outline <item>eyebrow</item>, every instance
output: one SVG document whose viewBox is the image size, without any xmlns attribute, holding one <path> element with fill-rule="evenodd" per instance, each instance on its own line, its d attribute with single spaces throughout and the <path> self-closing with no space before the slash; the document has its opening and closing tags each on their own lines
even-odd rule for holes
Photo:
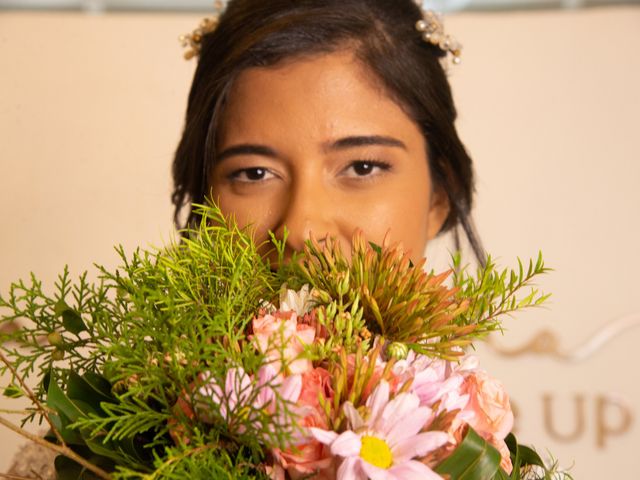
<svg viewBox="0 0 640 480">
<path fill-rule="evenodd" d="M 328 150 L 342 150 L 365 146 L 384 146 L 397 147 L 406 150 L 407 148 L 403 142 L 395 138 L 386 136 L 375 135 L 371 136 L 351 136 L 340 139 L 326 146 Z"/>
<path fill-rule="evenodd" d="M 339 139 L 324 146 L 324 150 L 337 151 L 366 146 L 387 146 L 400 148 L 406 150 L 407 148 L 403 142 L 395 138 L 386 136 L 374 135 L 370 136 L 350 136 Z M 278 158 L 278 153 L 273 149 L 265 145 L 249 144 L 240 144 L 228 148 L 224 150 L 217 156 L 216 161 L 221 162 L 226 159 L 233 156 L 248 155 L 254 155 L 274 158 Z"/>
<path fill-rule="evenodd" d="M 216 161 L 220 162 L 232 156 L 247 155 L 253 155 L 264 156 L 273 158 L 277 158 L 277 152 L 271 148 L 263 145 L 242 144 L 230 147 L 224 150 L 216 157 Z"/>
</svg>

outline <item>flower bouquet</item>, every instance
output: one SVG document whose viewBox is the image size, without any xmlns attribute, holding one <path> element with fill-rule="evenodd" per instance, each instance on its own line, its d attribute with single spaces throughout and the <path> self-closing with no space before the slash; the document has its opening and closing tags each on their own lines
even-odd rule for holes
<svg viewBox="0 0 640 480">
<path fill-rule="evenodd" d="M 265 259 L 247 231 L 238 228 L 215 207 L 200 206 L 201 224 L 187 231 L 180 242 L 158 251 L 137 251 L 129 256 L 119 247 L 123 266 L 113 271 L 98 266 L 99 281 L 89 283 L 86 272 L 73 283 L 67 270 L 59 276 L 53 296 L 46 295 L 38 279 L 14 283 L 0 302 L 1 324 L 23 322 L 19 329 L 3 334 L 0 370 L 13 378 L 3 391 L 9 397 L 27 397 L 31 403 L 21 422 L 44 422 L 49 430 L 45 438 L 35 437 L 2 416 L 1 423 L 59 453 L 55 463 L 58 478 L 327 479 L 497 479 L 550 478 L 559 474 L 531 449 L 518 444 L 511 432 L 514 418 L 503 386 L 478 367 L 477 359 L 465 353 L 473 341 L 500 327 L 500 317 L 522 308 L 540 305 L 547 297 L 531 287 L 533 278 L 546 271 L 542 258 L 513 270 L 499 271 L 491 260 L 472 275 L 455 259 L 452 271 L 441 274 L 425 273 L 423 262 L 413 265 L 397 246 L 369 244 L 356 234 L 348 256 L 331 239 L 321 245 L 311 240 L 295 259 L 284 263 L 284 243 L 273 239 L 272 247 L 281 261 L 276 269 Z"/>
</svg>

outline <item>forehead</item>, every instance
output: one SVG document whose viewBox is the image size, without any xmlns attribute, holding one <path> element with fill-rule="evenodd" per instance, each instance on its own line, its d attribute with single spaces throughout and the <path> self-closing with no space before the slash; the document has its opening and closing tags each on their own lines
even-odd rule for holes
<svg viewBox="0 0 640 480">
<path fill-rule="evenodd" d="M 225 143 L 234 141 L 236 137 L 263 137 L 269 134 L 278 135 L 287 134 L 298 139 L 312 137 L 318 140 L 326 140 L 340 135 L 383 134 L 404 137 L 408 134 L 416 134 L 422 139 L 419 129 L 413 121 L 385 90 L 372 72 L 367 68 L 349 51 L 339 51 L 331 53 L 295 59 L 269 67 L 255 67 L 242 71 L 231 88 L 223 114 L 220 137 Z"/>
</svg>

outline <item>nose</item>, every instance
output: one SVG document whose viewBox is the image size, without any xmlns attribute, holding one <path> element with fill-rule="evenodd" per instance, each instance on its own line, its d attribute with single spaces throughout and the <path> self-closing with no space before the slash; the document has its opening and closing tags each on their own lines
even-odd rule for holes
<svg viewBox="0 0 640 480">
<path fill-rule="evenodd" d="M 303 250 L 305 242 L 310 239 L 312 235 L 322 244 L 328 236 L 337 236 L 338 232 L 335 223 L 335 214 L 338 207 L 332 199 L 331 194 L 318 177 L 313 177 L 307 182 L 299 182 L 291 186 L 289 195 L 283 208 L 278 227 L 275 233 L 277 238 L 282 239 L 286 227 L 287 235 L 285 246 L 285 252 L 289 258 L 293 252 Z"/>
</svg>

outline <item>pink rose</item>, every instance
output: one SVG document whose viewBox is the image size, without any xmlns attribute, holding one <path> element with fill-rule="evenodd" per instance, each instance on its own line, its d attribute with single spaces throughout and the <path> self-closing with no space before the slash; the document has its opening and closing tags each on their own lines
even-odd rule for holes
<svg viewBox="0 0 640 480">
<path fill-rule="evenodd" d="M 297 314 L 292 311 L 287 312 L 278 312 L 257 317 L 252 321 L 253 333 L 253 340 L 258 348 L 267 358 L 275 370 L 288 375 L 301 374 L 312 369 L 311 361 L 301 357 L 306 345 L 312 344 L 315 338 L 315 328 L 309 325 L 297 323 Z M 283 372 L 282 363 L 283 359 L 286 366 Z"/>
</svg>

